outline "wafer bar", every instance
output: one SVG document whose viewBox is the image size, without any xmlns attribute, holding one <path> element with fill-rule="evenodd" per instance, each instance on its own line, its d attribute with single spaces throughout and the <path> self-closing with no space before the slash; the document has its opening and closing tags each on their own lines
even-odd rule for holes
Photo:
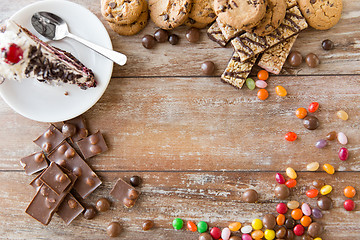
<svg viewBox="0 0 360 240">
<path fill-rule="evenodd" d="M 279 74 L 290 52 L 292 47 L 296 40 L 298 36 L 298 34 L 297 34 L 274 46 L 264 52 L 260 59 L 258 63 L 258 67 L 259 66 L 267 71 L 275 74 Z"/>
<path fill-rule="evenodd" d="M 305 19 L 301 14 L 300 9 L 296 6 L 287 10 L 284 21 L 282 23 L 277 29 L 270 34 L 264 37 L 260 37 L 252 33 L 246 33 L 238 37 L 234 38 L 231 42 L 234 48 L 238 53 L 242 62 L 243 62 L 249 59 L 282 41 L 298 33 L 302 30 L 308 27 L 308 25 Z"/>
<path fill-rule="evenodd" d="M 286 0 L 287 8 L 288 9 L 293 7 L 297 5 L 297 1 L 295 0 Z"/>
<path fill-rule="evenodd" d="M 242 88 L 242 87 L 245 82 L 247 77 L 250 73 L 252 68 L 255 64 L 256 60 L 257 57 L 253 57 L 249 59 L 249 60 L 245 62 L 240 62 L 240 58 L 238 53 L 234 51 L 234 52 L 224 72 L 221 76 L 221 79 L 226 82 L 238 88 Z"/>
<path fill-rule="evenodd" d="M 207 29 L 207 34 L 209 38 L 213 41 L 217 43 L 222 47 L 225 47 L 228 42 L 228 41 L 225 40 L 225 38 L 222 33 L 216 21 L 209 27 L 208 31 Z"/>
<path fill-rule="evenodd" d="M 216 20 L 218 26 L 222 33 L 226 42 L 228 42 L 233 38 L 242 34 L 246 32 L 245 31 L 240 29 L 237 29 L 231 26 L 220 21 L 218 17 Z"/>
</svg>

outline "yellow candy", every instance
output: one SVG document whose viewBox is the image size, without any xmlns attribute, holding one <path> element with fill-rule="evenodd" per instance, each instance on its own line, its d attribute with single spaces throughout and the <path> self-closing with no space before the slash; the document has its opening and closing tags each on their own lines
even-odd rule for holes
<svg viewBox="0 0 360 240">
<path fill-rule="evenodd" d="M 335 170 L 333 166 L 329 164 L 324 164 L 323 167 L 324 171 L 328 173 L 329 174 L 334 174 L 335 172 Z"/>
<path fill-rule="evenodd" d="M 311 164 L 310 162 L 307 166 L 307 170 L 310 171 L 314 171 L 318 170 L 319 166 L 319 163 L 317 162 L 312 162 Z"/>
<path fill-rule="evenodd" d="M 239 230 L 241 227 L 241 223 L 239 222 L 232 222 L 234 223 L 230 223 L 228 227 L 231 231 L 239 231 Z"/>
<path fill-rule="evenodd" d="M 336 113 L 338 117 L 339 118 L 345 121 L 348 120 L 348 115 L 345 111 L 341 110 Z"/>
<path fill-rule="evenodd" d="M 266 229 L 264 233 L 264 235 L 265 239 L 269 240 L 273 240 L 274 239 L 276 235 L 274 230 L 272 230 Z"/>
<path fill-rule="evenodd" d="M 286 169 L 286 173 L 288 177 L 292 179 L 296 179 L 297 178 L 297 174 L 293 168 L 289 167 Z"/>
<path fill-rule="evenodd" d="M 254 239 L 262 239 L 264 235 L 264 233 L 260 230 L 256 230 L 251 233 L 251 237 Z"/>
<path fill-rule="evenodd" d="M 257 230 L 262 229 L 263 225 L 262 221 L 259 219 L 255 219 L 252 221 L 252 225 L 253 229 Z"/>
<path fill-rule="evenodd" d="M 287 94 L 287 92 L 285 88 L 281 86 L 277 86 L 275 89 L 277 95 L 283 97 L 285 97 Z"/>
<path fill-rule="evenodd" d="M 320 190 L 320 192 L 322 195 L 326 195 L 329 194 L 332 190 L 332 186 L 328 185 L 323 186 Z"/>
<path fill-rule="evenodd" d="M 322 238 L 318 237 L 316 238 L 312 239 L 314 240 L 322 240 Z"/>
</svg>

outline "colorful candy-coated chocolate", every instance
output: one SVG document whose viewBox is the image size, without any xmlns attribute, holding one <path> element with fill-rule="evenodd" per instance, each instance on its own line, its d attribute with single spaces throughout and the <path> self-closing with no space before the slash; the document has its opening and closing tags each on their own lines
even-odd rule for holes
<svg viewBox="0 0 360 240">
<path fill-rule="evenodd" d="M 307 216 L 303 216 L 300 220 L 301 225 L 305 227 L 307 227 L 311 224 L 312 220 L 311 217 Z"/>
<path fill-rule="evenodd" d="M 297 178 L 297 174 L 293 168 L 289 167 L 286 169 L 286 173 L 288 177 L 292 179 L 296 179 Z"/>
<path fill-rule="evenodd" d="M 285 184 L 288 188 L 292 188 L 296 186 L 297 185 L 297 181 L 294 179 L 289 179 L 289 180 L 285 182 Z"/>
<path fill-rule="evenodd" d="M 252 78 L 248 78 L 246 79 L 246 83 L 247 87 L 251 90 L 254 90 L 256 85 L 255 86 L 255 82 Z"/>
<path fill-rule="evenodd" d="M 301 225 L 299 224 L 295 226 L 293 230 L 294 234 L 297 236 L 302 236 L 304 234 L 305 228 Z"/>
<path fill-rule="evenodd" d="M 355 204 L 353 200 L 349 199 L 344 202 L 344 207 L 346 211 L 351 211 L 355 209 Z"/>
<path fill-rule="evenodd" d="M 299 207 L 300 203 L 298 201 L 292 200 L 294 201 L 290 201 L 287 203 L 287 207 L 290 209 L 295 209 Z"/>
<path fill-rule="evenodd" d="M 302 218 L 303 214 L 301 209 L 297 208 L 298 209 L 293 209 L 291 212 L 291 217 L 295 220 L 300 220 Z"/>
<path fill-rule="evenodd" d="M 321 139 L 317 141 L 315 145 L 315 147 L 320 149 L 326 147 L 328 143 L 326 140 L 322 139 Z"/>
<path fill-rule="evenodd" d="M 276 174 L 275 178 L 278 183 L 281 184 L 285 184 L 286 181 L 284 177 L 281 173 L 276 173 Z"/>
<path fill-rule="evenodd" d="M 319 103 L 317 102 L 313 102 L 309 105 L 308 110 L 309 112 L 313 113 L 317 111 L 319 107 Z"/>
<path fill-rule="evenodd" d="M 307 216 L 311 216 L 312 212 L 311 208 L 310 207 L 307 203 L 303 203 L 301 207 L 301 209 L 304 215 Z"/>
<path fill-rule="evenodd" d="M 348 186 L 344 188 L 344 193 L 345 197 L 352 198 L 356 195 L 356 191 L 354 187 L 350 186 Z"/>
<path fill-rule="evenodd" d="M 276 208 L 276 211 L 280 214 L 285 214 L 288 210 L 288 208 L 286 204 L 284 203 L 279 203 Z"/>
<path fill-rule="evenodd" d="M 195 223 L 191 221 L 187 221 L 187 226 L 188 230 L 193 231 L 191 232 L 196 232 L 197 231 L 197 227 Z"/>
<path fill-rule="evenodd" d="M 325 195 L 329 194 L 332 190 L 332 186 L 330 185 L 326 185 L 324 186 L 320 189 L 320 193 L 323 195 Z"/>
<path fill-rule="evenodd" d="M 263 80 L 266 81 L 268 79 L 269 75 L 269 73 L 265 70 L 260 70 L 257 75 L 257 76 L 259 80 Z"/>
<path fill-rule="evenodd" d="M 345 111 L 341 110 L 339 110 L 336 114 L 338 118 L 339 118 L 345 121 L 348 120 L 348 116 L 349 117 L 347 113 Z"/>
<path fill-rule="evenodd" d="M 347 137 L 343 132 L 339 132 L 337 135 L 337 139 L 340 144 L 345 145 L 349 142 L 348 141 Z"/>
<path fill-rule="evenodd" d="M 267 90 L 265 89 L 260 89 L 259 91 L 258 89 L 257 96 L 260 100 L 266 100 L 268 98 L 269 94 Z"/>
<path fill-rule="evenodd" d="M 318 237 L 316 238 L 312 239 L 314 240 L 322 240 L 322 238 Z"/>
<path fill-rule="evenodd" d="M 219 239 L 221 237 L 222 233 L 222 231 L 217 227 L 213 227 L 210 231 L 210 235 L 211 235 L 213 239 Z"/>
<path fill-rule="evenodd" d="M 174 229 L 179 230 L 183 227 L 183 220 L 179 218 L 175 218 L 172 223 L 172 224 L 174 228 Z"/>
<path fill-rule="evenodd" d="M 278 226 L 280 226 L 284 225 L 286 218 L 284 214 L 279 214 L 276 218 L 276 222 Z"/>
<path fill-rule="evenodd" d="M 202 221 L 200 221 L 197 225 L 197 231 L 201 233 L 206 232 L 208 229 L 208 224 L 206 222 Z"/>
<path fill-rule="evenodd" d="M 267 87 L 268 84 L 264 81 L 262 80 L 257 80 L 255 83 L 256 87 L 263 89 Z"/>
<path fill-rule="evenodd" d="M 316 189 L 311 189 L 306 192 L 307 197 L 312 198 L 314 198 L 318 196 L 319 191 Z"/>
<path fill-rule="evenodd" d="M 295 141 L 297 138 L 297 134 L 293 132 L 288 132 L 285 136 L 285 140 L 290 141 Z"/>
<path fill-rule="evenodd" d="M 307 166 L 307 170 L 310 171 L 317 171 L 320 165 L 318 162 L 311 162 L 313 163 L 309 163 Z"/>
<path fill-rule="evenodd" d="M 241 227 L 241 223 L 239 222 L 232 222 L 234 223 L 230 223 L 228 227 L 231 231 L 239 231 L 239 230 Z"/>
<path fill-rule="evenodd" d="M 301 119 L 305 118 L 307 115 L 307 111 L 306 109 L 301 107 L 302 108 L 298 108 L 295 113 L 298 118 Z"/>
<path fill-rule="evenodd" d="M 254 219 L 252 222 L 252 227 L 255 231 L 256 230 L 262 229 L 263 225 L 262 220 L 258 219 Z"/>
<path fill-rule="evenodd" d="M 329 164 L 324 164 L 323 166 L 323 170 L 329 174 L 334 174 L 335 172 L 335 170 L 333 166 Z"/>
<path fill-rule="evenodd" d="M 243 234 L 242 236 L 242 240 L 252 240 L 252 239 L 251 235 L 247 234 Z"/>
<path fill-rule="evenodd" d="M 230 238 L 231 232 L 229 228 L 224 228 L 221 233 L 221 238 L 224 240 L 228 240 Z"/>
<path fill-rule="evenodd" d="M 285 97 L 287 94 L 287 90 L 282 86 L 276 86 L 275 90 L 277 95 L 283 97 Z"/>
<path fill-rule="evenodd" d="M 321 210 L 317 208 L 313 208 L 312 211 L 312 217 L 318 219 L 322 218 L 323 216 L 322 212 Z"/>
<path fill-rule="evenodd" d="M 265 236 L 264 235 L 263 231 L 259 230 L 256 230 L 251 233 L 251 237 L 254 239 L 261 239 Z"/>
<path fill-rule="evenodd" d="M 339 159 L 342 161 L 346 161 L 348 158 L 348 149 L 346 148 L 340 148 L 339 152 L 338 153 Z"/>
<path fill-rule="evenodd" d="M 275 232 L 274 230 L 266 229 L 264 233 L 264 236 L 266 240 L 273 240 L 276 236 Z"/>
<path fill-rule="evenodd" d="M 246 234 L 248 234 L 252 232 L 252 226 L 248 225 L 241 228 L 241 233 Z"/>
</svg>

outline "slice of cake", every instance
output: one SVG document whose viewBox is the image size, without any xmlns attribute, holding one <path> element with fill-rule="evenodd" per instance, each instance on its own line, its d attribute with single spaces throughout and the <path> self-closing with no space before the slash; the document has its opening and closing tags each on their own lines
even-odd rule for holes
<svg viewBox="0 0 360 240">
<path fill-rule="evenodd" d="M 96 83 L 94 73 L 73 56 L 72 54 L 43 42 L 25 28 L 12 21 L 8 21 L 7 25 L 0 33 L 0 74 L 3 78 L 11 80 L 19 80 L 27 78 L 34 78 L 41 82 L 45 82 L 51 84 L 59 84 L 63 83 L 76 84 L 82 89 L 86 89 L 92 87 L 96 87 Z"/>
</svg>

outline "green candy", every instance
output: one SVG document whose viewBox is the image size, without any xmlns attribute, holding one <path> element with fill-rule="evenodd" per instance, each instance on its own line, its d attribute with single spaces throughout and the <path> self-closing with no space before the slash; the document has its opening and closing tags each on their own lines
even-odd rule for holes
<svg viewBox="0 0 360 240">
<path fill-rule="evenodd" d="M 207 231 L 208 230 L 208 226 L 206 222 L 202 221 L 200 221 L 197 225 L 197 229 L 199 233 L 203 233 Z"/>
<path fill-rule="evenodd" d="M 251 90 L 254 90 L 256 85 L 255 86 L 255 82 L 252 78 L 248 78 L 246 79 L 246 83 L 247 87 Z"/>
<path fill-rule="evenodd" d="M 177 218 L 173 220 L 172 225 L 174 228 L 174 229 L 179 230 L 183 227 L 183 220 L 179 218 Z"/>
</svg>

